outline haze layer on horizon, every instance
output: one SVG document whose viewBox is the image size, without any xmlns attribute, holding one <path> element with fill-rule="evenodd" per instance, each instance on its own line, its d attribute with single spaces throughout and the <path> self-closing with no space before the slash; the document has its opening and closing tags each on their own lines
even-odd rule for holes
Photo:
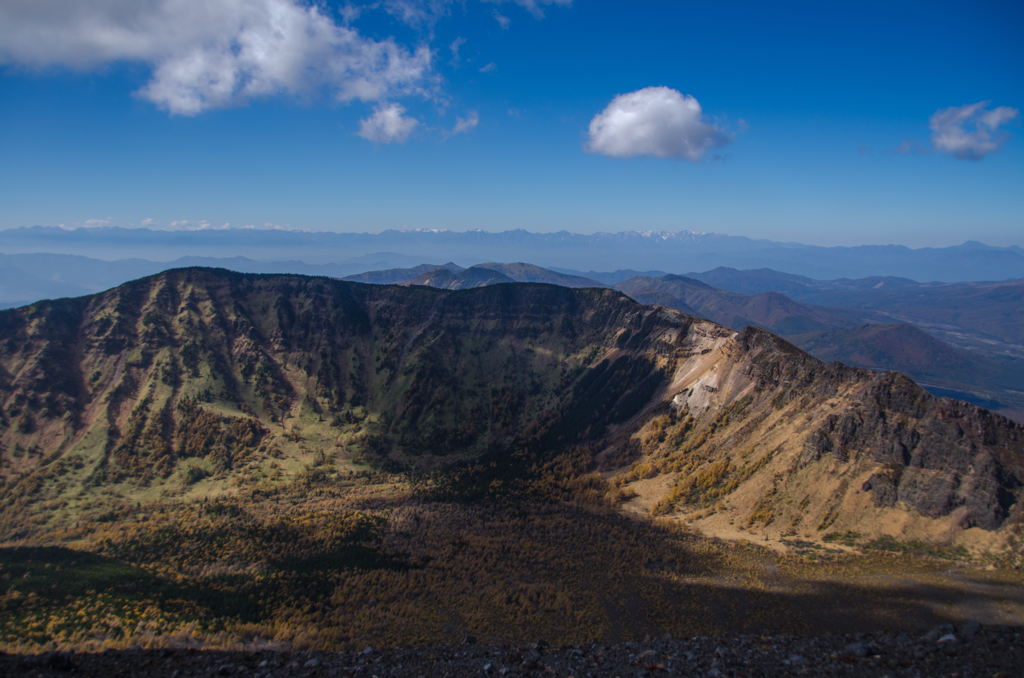
<svg viewBox="0 0 1024 678">
<path fill-rule="evenodd" d="M 911 247 L 941 247 L 976 240 L 997 246 L 1024 245 L 1024 148 L 1020 143 L 1024 6 L 1014 2 L 813 3 L 702 5 L 664 2 L 630 3 L 591 0 L 400 0 L 312 3 L 299 0 L 14 1 L 0 5 L 0 230 L 29 226 L 111 226 L 171 229 L 246 227 L 377 233 L 391 228 L 582 233 L 685 229 L 815 245 L 901 244 Z"/>
</svg>

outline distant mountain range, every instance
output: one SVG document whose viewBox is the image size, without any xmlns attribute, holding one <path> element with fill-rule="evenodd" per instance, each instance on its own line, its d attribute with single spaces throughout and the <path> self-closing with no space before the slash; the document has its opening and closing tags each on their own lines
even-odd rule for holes
<svg viewBox="0 0 1024 678">
<path fill-rule="evenodd" d="M 847 279 L 820 281 L 768 270 L 742 271 L 731 269 L 717 269 L 703 273 L 693 273 L 688 276 L 723 290 L 748 294 L 779 292 L 804 304 L 829 307 L 828 313 L 837 318 L 845 318 L 850 324 L 903 322 L 912 324 L 949 343 L 972 351 L 1001 356 L 1024 357 L 1024 280 L 984 283 L 980 282 L 919 284 L 907 279 L 877 277 L 855 280 Z"/>
<path fill-rule="evenodd" d="M 919 281 L 970 281 L 1024 278 L 1024 250 L 1016 246 L 1001 248 L 970 241 L 954 247 L 913 249 L 898 245 L 823 247 L 689 231 L 629 231 L 617 233 L 577 234 L 564 231 L 553 233 L 532 233 L 521 229 L 502 232 L 433 230 L 385 231 L 377 234 L 238 229 L 189 231 L 107 228 L 69 230 L 39 226 L 0 231 L 0 251 L 7 254 L 46 253 L 82 255 L 106 260 L 140 258 L 165 262 L 201 254 L 208 257 L 244 257 L 260 261 L 301 261 L 307 265 L 329 265 L 339 267 L 332 275 L 341 276 L 372 270 L 415 265 L 427 261 L 454 261 L 464 266 L 490 261 L 525 261 L 564 272 L 633 270 L 678 273 L 724 267 L 743 269 L 770 268 L 817 279 L 858 278 L 896 276 Z M 600 280 L 610 285 L 623 280 Z M 315 274 L 311 271 L 273 271 Z"/>
</svg>

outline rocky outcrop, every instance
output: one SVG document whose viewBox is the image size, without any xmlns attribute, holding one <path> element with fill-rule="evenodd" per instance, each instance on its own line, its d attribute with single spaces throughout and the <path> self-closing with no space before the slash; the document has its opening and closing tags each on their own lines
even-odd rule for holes
<svg viewBox="0 0 1024 678">
<path fill-rule="evenodd" d="M 1018 457 L 1024 438 L 1024 427 L 973 405 L 931 396 L 900 373 L 890 373 L 879 378 L 862 404 L 846 415 L 828 417 L 826 430 L 841 446 L 858 450 L 886 468 L 866 481 L 864 489 L 875 492 L 875 506 L 894 506 L 897 500 L 928 517 L 946 516 L 956 509 L 966 509 L 961 525 L 996 529 L 1006 518 L 1024 479 Z"/>
</svg>

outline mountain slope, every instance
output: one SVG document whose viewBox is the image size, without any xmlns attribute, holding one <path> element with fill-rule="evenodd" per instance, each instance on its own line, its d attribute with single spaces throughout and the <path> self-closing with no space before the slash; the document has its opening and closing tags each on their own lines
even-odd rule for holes
<svg viewBox="0 0 1024 678">
<path fill-rule="evenodd" d="M 600 501 L 693 522 L 727 535 L 730 520 L 778 537 L 797 528 L 813 539 L 837 528 L 980 543 L 978 533 L 995 530 L 1010 544 L 1023 471 L 1024 433 L 1019 425 L 974 406 L 931 396 L 901 375 L 876 373 L 819 361 L 766 331 L 750 327 L 739 333 L 674 311 L 638 304 L 614 290 L 511 283 L 461 291 L 369 285 L 287 275 L 245 275 L 207 269 L 179 269 L 90 296 L 0 312 L 3 511 L 0 529 L 9 539 L 101 513 L 112 498 L 142 503 L 252 491 L 282 483 L 326 481 L 369 465 L 399 470 L 440 472 L 428 487 L 432 497 L 484 499 L 512 492 L 551 499 Z"/>
<path fill-rule="evenodd" d="M 889 314 L 870 310 L 807 306 L 774 291 L 750 295 L 715 288 L 701 281 L 681 276 L 665 276 L 660 278 L 637 277 L 614 286 L 642 303 L 660 304 L 740 330 L 747 325 L 766 327 L 823 360 L 838 360 L 846 364 L 873 369 L 899 370 L 928 386 L 933 392 L 954 396 L 991 408 L 1018 420 L 1024 420 L 1024 401 L 1019 386 L 1024 382 L 1024 363 L 1010 356 L 965 350 L 945 343 L 913 325 L 892 323 Z M 766 281 L 839 288 L 842 284 L 852 289 L 873 290 L 880 295 L 883 288 L 920 289 L 925 287 L 901 280 L 815 281 L 769 271 L 741 271 L 718 269 L 711 278 L 756 286 Z M 962 338 L 962 333 L 947 327 L 949 331 Z"/>
<path fill-rule="evenodd" d="M 1018 420 L 1024 417 L 1024 402 L 1019 393 L 1024 380 L 1024 361 L 1008 357 L 995 358 L 950 346 L 913 325 L 901 323 L 897 324 L 866 324 L 848 328 L 796 335 L 787 338 L 822 360 L 837 360 L 846 364 L 873 369 L 903 371 L 934 392 L 956 393 L 957 397 L 981 404 L 991 409 L 997 409 Z"/>
<path fill-rule="evenodd" d="M 487 285 L 510 282 L 519 282 L 553 284 L 571 288 L 598 287 L 607 287 L 603 283 L 583 277 L 565 274 L 524 263 L 505 264 L 492 262 L 481 264 L 465 269 L 452 264 L 447 264 L 441 267 L 420 266 L 413 269 L 400 269 L 392 271 L 380 271 L 351 276 L 345 279 L 360 282 L 385 283 L 392 282 L 400 284 L 429 286 L 441 289 L 467 289 Z"/>
<path fill-rule="evenodd" d="M 399 284 L 415 279 L 425 274 L 438 269 L 444 269 L 456 274 L 466 269 L 451 262 L 439 266 L 423 264 L 410 268 L 403 268 L 372 271 L 347 276 L 342 279 L 348 281 L 375 284 Z"/>
<path fill-rule="evenodd" d="M 847 279 L 819 280 L 765 268 L 749 270 L 739 270 L 727 267 L 721 267 L 699 273 L 687 273 L 687 277 L 699 280 L 717 288 L 729 291 L 752 295 L 767 292 L 778 292 L 798 301 L 813 299 L 812 303 L 823 303 L 819 295 L 833 292 L 844 293 L 852 291 L 879 290 L 889 290 L 915 286 L 920 284 L 907 278 L 877 276 L 852 280 Z"/>
<path fill-rule="evenodd" d="M 636 277 L 613 286 L 642 303 L 658 303 L 691 313 L 738 330 L 749 324 L 761 326 L 780 334 L 787 335 L 846 326 L 847 322 L 828 314 L 825 310 L 810 308 L 776 292 L 749 295 L 718 289 L 698 280 L 682 276 L 668 275 L 658 278 Z"/>
<path fill-rule="evenodd" d="M 892 289 L 881 288 L 868 290 L 825 293 L 808 298 L 812 303 L 825 304 L 855 308 L 864 312 L 881 314 L 895 321 L 912 323 L 952 344 L 990 352 L 1024 356 L 1024 279 L 995 283 L 934 284 Z"/>
<path fill-rule="evenodd" d="M 515 280 L 499 271 L 478 267 L 473 267 L 456 272 L 443 268 L 435 269 L 410 280 L 400 283 L 404 286 L 425 286 L 439 289 L 456 290 L 470 289 L 490 285 L 515 282 Z"/>
<path fill-rule="evenodd" d="M 911 323 L 951 345 L 995 355 L 1024 355 L 1024 280 L 1009 280 L 1001 282 L 919 283 L 904 278 L 876 277 L 857 279 L 816 280 L 768 269 L 744 270 L 718 268 L 704 273 L 693 273 L 688 276 L 723 290 L 752 295 L 767 292 L 780 292 L 797 301 L 820 309 L 853 325 L 864 323 Z"/>
<path fill-rule="evenodd" d="M 478 265 L 474 268 L 483 268 L 499 272 L 517 282 L 554 284 L 572 288 L 595 287 L 607 287 L 604 283 L 595 280 L 580 276 L 565 274 L 530 264 L 520 262 L 507 264 L 491 262 Z"/>
</svg>

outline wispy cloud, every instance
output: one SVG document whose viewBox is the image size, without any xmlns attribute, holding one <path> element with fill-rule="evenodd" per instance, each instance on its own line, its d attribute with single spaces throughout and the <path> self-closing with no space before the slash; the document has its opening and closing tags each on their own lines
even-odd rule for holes
<svg viewBox="0 0 1024 678">
<path fill-rule="evenodd" d="M 168 226 L 169 230 L 191 231 L 212 230 L 226 230 L 230 229 L 230 223 L 225 223 L 220 226 L 211 225 L 208 220 L 200 220 L 196 221 L 190 220 L 176 220 L 170 222 Z"/>
<path fill-rule="evenodd" d="M 395 142 L 404 143 L 417 126 L 419 121 L 411 117 L 405 116 L 406 109 L 399 104 L 380 105 L 375 108 L 373 115 L 360 121 L 360 127 L 359 136 L 379 144 L 383 144 Z"/>
<path fill-rule="evenodd" d="M 388 12 L 408 25 L 417 28 L 426 28 L 431 29 L 437 21 L 450 13 L 450 7 L 454 0 L 386 0 L 383 5 Z"/>
<path fill-rule="evenodd" d="M 951 154 L 959 160 L 980 160 L 990 153 L 1000 150 L 1011 135 L 1000 128 L 1020 115 L 1018 109 L 1002 106 L 990 110 L 986 108 L 990 102 L 986 101 L 957 107 L 951 107 L 939 110 L 930 118 L 930 127 L 932 131 L 932 144 L 938 151 Z"/>
<path fill-rule="evenodd" d="M 457 2 L 465 5 L 465 0 L 384 0 L 383 7 L 389 13 L 413 28 L 431 30 L 438 21 L 451 13 L 451 6 Z M 491 5 L 514 4 L 526 10 L 537 19 L 544 19 L 544 7 L 554 6 L 569 7 L 573 0 L 480 0 Z M 511 21 L 495 9 L 494 16 L 503 29 L 508 28 Z"/>
<path fill-rule="evenodd" d="M 497 70 L 497 66 L 495 62 L 490 62 L 484 66 L 479 69 L 479 73 L 488 73 Z"/>
<path fill-rule="evenodd" d="M 457 116 L 455 125 L 451 131 L 449 136 L 453 136 L 462 133 L 468 133 L 479 125 L 479 116 L 476 110 L 470 111 L 465 119 Z"/>
<path fill-rule="evenodd" d="M 736 134 L 704 119 L 700 103 L 694 98 L 667 87 L 649 87 L 633 92 L 616 96 L 604 110 L 593 118 L 589 126 L 589 139 L 585 149 L 590 152 L 620 158 L 647 155 L 664 158 L 679 158 L 694 162 L 701 160 L 707 152 L 731 142 Z"/>
<path fill-rule="evenodd" d="M 511 23 L 511 19 L 501 14 L 499 11 L 495 10 L 493 15 L 499 26 L 503 30 L 509 30 Z"/>
<path fill-rule="evenodd" d="M 573 0 L 513 0 L 511 1 L 530 12 L 535 17 L 539 19 L 544 17 L 543 7 L 548 6 L 558 6 L 567 7 L 571 6 Z M 503 4 L 509 0 L 482 0 L 485 2 L 496 4 Z"/>
<path fill-rule="evenodd" d="M 452 54 L 452 58 L 449 63 L 454 66 L 458 66 L 461 60 L 459 52 L 461 46 L 466 43 L 466 38 L 458 37 L 450 43 L 449 48 Z"/>
<path fill-rule="evenodd" d="M 893 153 L 901 155 L 924 154 L 928 154 L 928 149 L 924 147 L 920 141 L 916 139 L 904 139 L 897 147 L 893 149 Z"/>
</svg>

